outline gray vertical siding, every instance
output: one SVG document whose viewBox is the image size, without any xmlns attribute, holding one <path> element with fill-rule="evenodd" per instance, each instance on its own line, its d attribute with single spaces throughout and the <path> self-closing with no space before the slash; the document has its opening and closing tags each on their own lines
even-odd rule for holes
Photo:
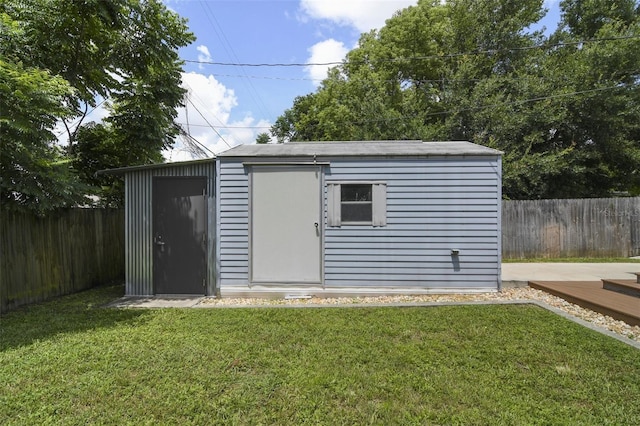
<svg viewBox="0 0 640 426">
<path fill-rule="evenodd" d="M 499 157 L 438 157 L 426 159 L 405 159 L 333 160 L 324 181 L 374 180 L 387 182 L 387 225 L 383 227 L 344 225 L 340 227 L 325 227 L 325 287 L 421 287 L 437 289 L 495 289 L 499 286 L 500 254 L 500 240 L 499 236 L 501 171 Z M 460 250 L 459 256 L 451 256 L 451 249 Z"/>
<path fill-rule="evenodd" d="M 221 162 L 219 166 L 219 208 L 218 212 L 219 218 L 219 234 L 218 255 L 220 263 L 218 274 L 220 286 L 229 285 L 248 285 L 249 277 L 249 183 L 247 170 L 240 161 Z"/>
<path fill-rule="evenodd" d="M 208 232 L 209 236 L 207 250 L 208 267 L 207 274 L 207 294 L 215 294 L 215 264 L 214 260 L 215 246 L 215 161 L 208 162 L 153 168 L 125 172 L 125 229 L 126 249 L 125 272 L 125 287 L 126 295 L 153 295 L 153 282 L 152 187 L 153 177 L 160 176 L 207 176 L 207 184 Z"/>
<path fill-rule="evenodd" d="M 500 284 L 500 211 L 501 161 L 498 156 L 468 157 L 444 157 L 395 159 L 373 158 L 330 159 L 330 166 L 325 166 L 325 192 L 327 183 L 350 181 L 382 181 L 387 183 L 387 225 L 383 227 L 344 225 L 340 227 L 329 227 L 326 222 L 327 216 L 326 195 L 324 199 L 324 285 L 327 290 L 342 288 L 400 288 L 417 287 L 425 289 L 497 289 Z M 219 278 L 220 288 L 249 284 L 249 182 L 247 172 L 238 158 L 222 160 L 219 165 Z M 457 258 L 451 256 L 451 249 L 461 250 Z"/>
</svg>

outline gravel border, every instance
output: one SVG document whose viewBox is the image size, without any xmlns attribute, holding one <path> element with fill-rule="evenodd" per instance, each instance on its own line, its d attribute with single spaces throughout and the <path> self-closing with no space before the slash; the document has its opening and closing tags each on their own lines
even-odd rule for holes
<svg viewBox="0 0 640 426">
<path fill-rule="evenodd" d="M 403 306 L 420 305 L 425 306 L 449 304 L 492 303 L 533 303 L 597 331 L 601 332 L 640 349 L 640 326 L 633 326 L 621 321 L 568 302 L 561 298 L 529 287 L 507 288 L 495 293 L 467 294 L 416 295 L 357 297 L 323 298 L 315 297 L 303 299 L 271 299 L 249 298 L 223 298 L 205 297 L 193 307 L 201 308 L 276 307 L 371 306 Z"/>
</svg>

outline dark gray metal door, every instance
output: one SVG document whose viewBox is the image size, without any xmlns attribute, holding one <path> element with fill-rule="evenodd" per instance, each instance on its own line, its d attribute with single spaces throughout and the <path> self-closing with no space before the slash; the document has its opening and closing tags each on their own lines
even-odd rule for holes
<svg viewBox="0 0 640 426">
<path fill-rule="evenodd" d="M 206 286 L 206 240 L 207 226 L 206 177 L 156 177 L 153 182 L 153 277 L 155 294 L 204 294 Z"/>
</svg>

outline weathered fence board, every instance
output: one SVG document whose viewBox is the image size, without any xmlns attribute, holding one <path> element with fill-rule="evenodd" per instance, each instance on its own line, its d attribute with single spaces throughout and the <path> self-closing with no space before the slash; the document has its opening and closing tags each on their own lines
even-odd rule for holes
<svg viewBox="0 0 640 426">
<path fill-rule="evenodd" d="M 0 308 L 2 312 L 13 307 L 83 290 L 99 284 L 124 278 L 124 214 L 122 210 L 88 209 L 70 209 L 42 218 L 26 214 L 3 213 L 0 219 Z"/>
<path fill-rule="evenodd" d="M 527 258 L 596 257 L 623 257 L 640 255 L 640 197 L 628 198 L 543 200 L 529 201 L 504 201 L 502 216 L 502 252 L 505 259 Z"/>
</svg>

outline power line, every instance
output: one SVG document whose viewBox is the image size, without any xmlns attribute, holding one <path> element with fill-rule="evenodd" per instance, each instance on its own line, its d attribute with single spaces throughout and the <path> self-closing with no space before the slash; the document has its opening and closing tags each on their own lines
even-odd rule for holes
<svg viewBox="0 0 640 426">
<path fill-rule="evenodd" d="M 579 46 L 590 43 L 595 43 L 609 41 L 636 39 L 640 38 L 640 35 L 628 35 L 630 36 L 611 37 L 583 40 L 571 42 L 547 43 L 538 45 L 508 48 L 503 48 L 479 50 L 469 52 L 420 56 L 383 59 L 379 59 L 372 61 L 377 63 L 411 61 L 435 59 L 444 59 L 465 56 L 472 56 L 521 51 L 537 49 L 549 49 L 572 46 Z M 345 61 L 338 61 L 314 63 L 250 63 L 228 62 L 205 61 L 184 59 L 184 62 L 221 66 L 252 67 L 297 67 L 320 66 L 335 66 L 343 64 Z M 366 61 L 351 61 L 351 63 L 370 63 Z"/>
<path fill-rule="evenodd" d="M 223 125 L 221 126 L 216 126 L 217 128 L 228 129 L 259 129 L 270 128 L 271 126 L 234 126 Z M 210 127 L 209 125 L 199 124 L 188 123 L 189 127 Z M 181 123 L 179 122 L 175 124 L 186 125 L 187 125 L 187 123 Z"/>
<path fill-rule="evenodd" d="M 209 4 L 203 1 L 202 5 L 207 18 L 212 25 L 214 31 L 218 34 L 216 27 L 220 30 L 220 34 L 218 36 L 222 42 L 223 47 L 227 53 L 233 60 L 238 61 L 238 59 L 232 44 L 230 43 L 225 34 Z M 244 80 L 244 82 L 249 90 L 247 91 L 256 105 L 260 108 L 263 115 L 270 115 L 270 112 L 267 106 L 263 101 L 255 87 L 250 79 Z M 245 70 L 241 68 L 240 71 L 244 74 L 246 74 Z"/>
<path fill-rule="evenodd" d="M 615 86 L 611 86 L 587 90 L 570 92 L 554 95 L 544 96 L 507 102 L 503 102 L 466 108 L 422 114 L 417 113 L 412 115 L 403 115 L 398 117 L 388 118 L 351 121 L 342 121 L 333 124 L 347 125 L 351 124 L 355 125 L 369 123 L 378 123 L 396 121 L 409 120 L 418 117 L 430 117 L 455 113 L 481 110 L 494 108 L 511 105 L 522 104 L 544 100 L 559 98 L 597 92 L 623 88 L 617 85 Z M 310 126 L 318 127 L 320 124 L 313 124 Z"/>
<path fill-rule="evenodd" d="M 263 79 L 270 80 L 293 81 L 323 81 L 326 79 L 318 78 L 292 77 L 283 77 L 265 76 L 211 73 L 215 77 L 240 78 Z M 440 83 L 463 82 L 476 82 L 485 80 L 485 78 L 469 78 L 465 79 L 461 78 L 444 78 L 430 79 L 414 79 L 408 78 L 405 80 L 415 83 Z M 537 76 L 528 76 L 518 77 L 505 75 L 499 77 L 504 81 L 511 81 L 530 80 L 534 79 L 539 80 L 553 80 L 553 77 Z M 618 71 L 613 75 L 620 75 L 640 73 L 639 69 L 632 70 Z M 369 83 L 372 81 L 368 79 L 347 78 L 349 82 L 356 82 Z M 385 79 L 383 80 L 375 80 L 381 82 L 396 82 L 400 79 Z"/>
<path fill-rule="evenodd" d="M 198 127 L 204 127 L 211 128 L 223 141 L 228 147 L 229 145 L 223 137 L 218 133 L 214 127 L 203 115 L 197 108 L 193 102 L 191 98 L 192 96 L 196 98 L 203 108 L 207 108 L 207 105 L 198 95 L 186 81 L 183 83 L 185 83 L 188 89 L 187 98 L 188 101 L 196 110 L 207 123 L 207 125 L 202 125 L 190 123 L 176 123 L 179 124 L 185 124 L 189 126 Z M 218 116 L 210 112 L 211 116 L 221 124 L 214 126 L 219 129 L 232 129 L 236 128 L 240 129 L 263 128 L 268 128 L 271 126 L 229 126 L 224 123 Z M 185 104 L 185 111 L 187 110 L 187 106 Z"/>
<path fill-rule="evenodd" d="M 622 88 L 617 84 L 616 86 L 611 86 L 593 89 L 558 94 L 526 99 L 507 102 L 503 102 L 475 107 L 465 108 L 453 111 L 447 111 L 427 114 L 422 116 L 429 116 L 445 114 L 456 112 L 463 112 L 470 111 L 493 108 L 497 107 L 535 102 L 543 100 L 553 99 L 584 94 Z"/>
<path fill-rule="evenodd" d="M 181 127 L 180 126 L 181 134 L 184 138 L 188 139 L 194 143 L 196 148 L 200 151 L 205 155 L 204 150 L 208 151 L 210 153 L 215 156 L 215 153 L 204 144 L 199 141 L 189 133 L 186 131 Z M 187 151 L 193 154 L 195 154 L 190 150 L 188 149 Z M 195 153 L 197 155 L 199 153 Z"/>
<path fill-rule="evenodd" d="M 192 96 L 196 98 L 196 100 L 200 103 L 203 108 L 207 108 L 207 104 L 199 97 L 197 92 L 193 90 L 193 88 L 187 83 L 189 82 L 184 81 L 184 84 L 187 86 L 188 90 L 187 96 L 188 96 L 192 104 L 193 104 L 193 100 L 191 98 Z M 211 115 L 220 125 L 215 127 L 221 128 L 225 126 L 224 122 L 216 115 L 212 113 L 209 111 Z M 186 111 L 186 107 L 185 105 L 185 109 Z"/>
<path fill-rule="evenodd" d="M 251 75 L 228 74 L 212 73 L 211 75 L 217 77 L 240 78 L 259 79 L 270 80 L 293 81 L 322 81 L 325 79 L 319 78 L 306 78 L 302 77 L 298 78 L 292 77 L 263 76 Z"/>
<path fill-rule="evenodd" d="M 187 101 L 195 108 L 198 113 L 205 121 L 209 126 L 218 136 L 230 149 L 232 147 L 231 146 L 224 138 L 211 124 L 202 113 L 195 105 L 191 100 L 191 99 L 187 97 Z"/>
</svg>

